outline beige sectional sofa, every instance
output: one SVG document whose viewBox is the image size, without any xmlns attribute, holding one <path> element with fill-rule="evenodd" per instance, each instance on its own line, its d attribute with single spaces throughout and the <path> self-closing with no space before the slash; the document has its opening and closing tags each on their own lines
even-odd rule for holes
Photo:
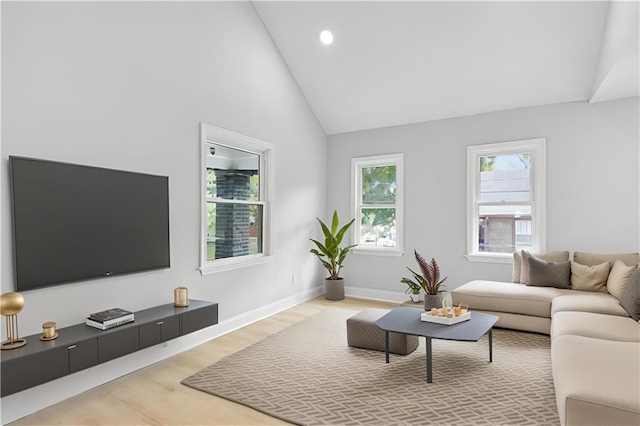
<svg viewBox="0 0 640 426">
<path fill-rule="evenodd" d="M 463 285 L 452 291 L 454 304 L 467 303 L 471 309 L 497 315 L 500 319 L 495 326 L 551 335 L 551 357 L 556 399 L 561 425 L 640 425 L 640 323 L 631 318 L 625 309 L 620 306 L 618 298 L 602 290 L 596 292 L 548 287 L 535 287 L 520 283 L 476 280 Z M 640 264 L 640 255 L 636 253 L 612 255 L 602 255 L 586 253 L 574 253 L 574 261 L 594 265 L 619 259 L 629 266 Z M 514 277 L 519 273 L 514 266 Z M 516 254 L 514 262 L 521 260 Z"/>
</svg>

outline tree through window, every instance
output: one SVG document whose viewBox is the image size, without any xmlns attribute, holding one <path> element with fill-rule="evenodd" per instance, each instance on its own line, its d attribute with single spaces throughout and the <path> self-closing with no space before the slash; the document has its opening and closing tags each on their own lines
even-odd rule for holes
<svg viewBox="0 0 640 426">
<path fill-rule="evenodd" d="M 402 193 L 403 159 L 402 153 L 372 157 L 356 158 L 352 159 L 352 176 L 354 199 L 353 211 L 356 218 L 355 235 L 356 253 L 358 249 L 367 250 L 371 253 L 402 254 Z"/>
</svg>

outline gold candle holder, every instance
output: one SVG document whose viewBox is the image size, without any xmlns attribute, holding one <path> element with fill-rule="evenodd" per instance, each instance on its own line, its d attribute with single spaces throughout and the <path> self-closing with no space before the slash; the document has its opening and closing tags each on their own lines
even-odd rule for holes
<svg viewBox="0 0 640 426">
<path fill-rule="evenodd" d="M 26 345 L 27 343 L 26 339 L 21 339 L 19 338 L 17 314 L 21 312 L 24 306 L 24 298 L 20 293 L 14 292 L 5 293 L 0 296 L 0 314 L 6 317 L 7 336 L 7 340 L 1 343 L 1 350 L 6 350 L 18 348 Z"/>
<path fill-rule="evenodd" d="M 189 304 L 188 293 L 188 289 L 185 287 L 178 287 L 174 289 L 174 306 L 179 307 L 187 307 Z"/>
<path fill-rule="evenodd" d="M 58 333 L 57 333 L 55 328 L 57 323 L 53 322 L 46 322 L 42 324 L 43 330 L 43 334 L 40 338 L 40 340 L 44 341 L 53 340 L 57 338 L 58 337 Z"/>
</svg>

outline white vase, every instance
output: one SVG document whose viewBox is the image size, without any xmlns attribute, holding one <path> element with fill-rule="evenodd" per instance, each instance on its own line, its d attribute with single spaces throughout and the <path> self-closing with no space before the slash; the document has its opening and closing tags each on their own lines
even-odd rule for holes
<svg viewBox="0 0 640 426">
<path fill-rule="evenodd" d="M 410 293 L 409 295 L 412 302 L 415 303 L 419 303 L 421 299 L 421 294 L 419 293 Z"/>
</svg>

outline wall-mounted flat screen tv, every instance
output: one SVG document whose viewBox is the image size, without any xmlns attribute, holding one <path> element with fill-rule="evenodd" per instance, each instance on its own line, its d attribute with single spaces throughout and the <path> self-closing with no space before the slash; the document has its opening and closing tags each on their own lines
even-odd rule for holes
<svg viewBox="0 0 640 426">
<path fill-rule="evenodd" d="M 21 291 L 90 279 L 170 267 L 168 177 L 28 158 L 9 156 L 11 187 L 16 290 Z"/>
</svg>

